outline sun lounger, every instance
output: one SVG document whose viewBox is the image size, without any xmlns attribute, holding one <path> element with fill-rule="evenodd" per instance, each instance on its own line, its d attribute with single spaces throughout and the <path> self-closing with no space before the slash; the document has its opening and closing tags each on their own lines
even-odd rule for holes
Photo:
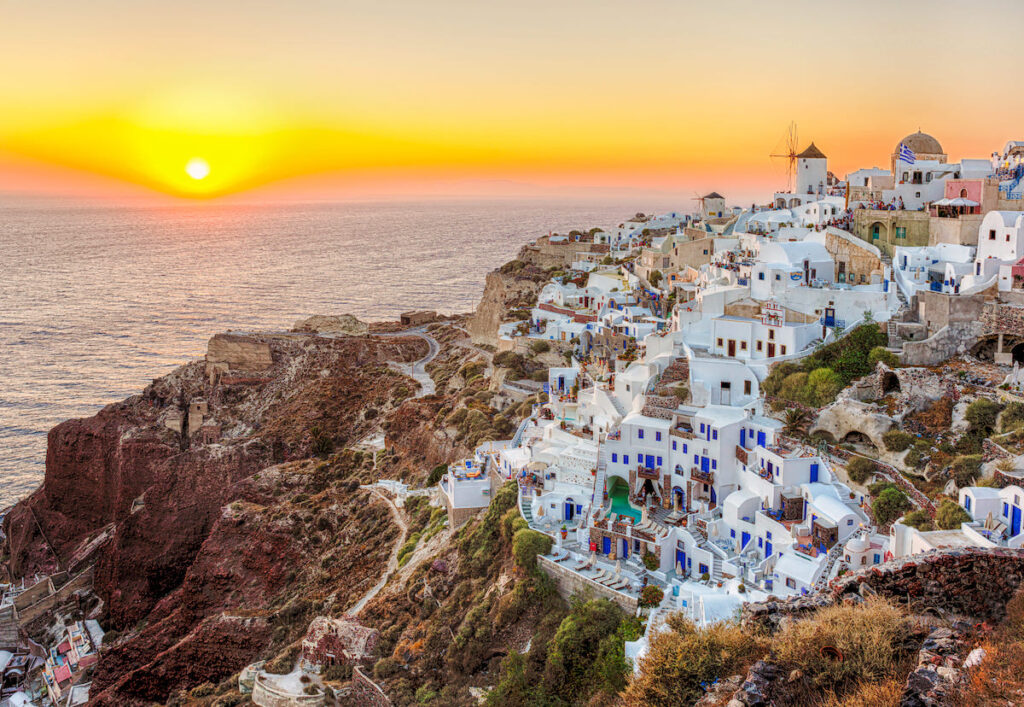
<svg viewBox="0 0 1024 707">
<path fill-rule="evenodd" d="M 602 578 L 606 577 L 606 570 L 602 568 L 597 568 L 595 576 L 591 578 L 595 581 L 600 582 Z"/>
<path fill-rule="evenodd" d="M 617 590 L 621 590 L 629 586 L 629 582 L 623 579 L 619 579 L 614 582 L 609 586 L 613 589 Z"/>
</svg>

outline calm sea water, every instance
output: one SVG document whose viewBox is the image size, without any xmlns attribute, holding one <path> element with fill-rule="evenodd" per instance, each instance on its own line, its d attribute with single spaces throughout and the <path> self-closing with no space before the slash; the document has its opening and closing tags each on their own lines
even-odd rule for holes
<svg viewBox="0 0 1024 707">
<path fill-rule="evenodd" d="M 43 478 L 47 430 L 64 419 L 91 415 L 104 405 L 140 391 L 149 381 L 204 353 L 209 336 L 230 329 L 286 328 L 307 315 L 351 313 L 368 320 L 392 318 L 411 307 L 461 313 L 476 307 L 487 272 L 512 257 L 523 243 L 549 231 L 616 224 L 639 210 L 669 210 L 679 204 L 620 199 L 588 202 L 520 200 L 248 205 L 201 204 L 152 207 L 84 204 L 0 197 L 0 509 L 32 491 Z"/>
</svg>

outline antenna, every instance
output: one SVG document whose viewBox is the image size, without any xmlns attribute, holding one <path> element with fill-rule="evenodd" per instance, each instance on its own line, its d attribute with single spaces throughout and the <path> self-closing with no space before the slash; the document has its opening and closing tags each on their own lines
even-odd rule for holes
<svg viewBox="0 0 1024 707">
<path fill-rule="evenodd" d="M 791 122 L 783 135 L 770 155 L 771 158 L 779 160 L 786 160 L 787 186 L 787 193 L 792 191 L 793 178 L 795 171 L 799 145 L 798 138 L 797 123 Z"/>
</svg>

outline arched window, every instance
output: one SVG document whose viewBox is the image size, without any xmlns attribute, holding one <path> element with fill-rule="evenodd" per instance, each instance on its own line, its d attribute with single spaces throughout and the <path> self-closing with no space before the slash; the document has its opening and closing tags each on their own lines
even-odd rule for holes
<svg viewBox="0 0 1024 707">
<path fill-rule="evenodd" d="M 968 193 L 965 187 L 960 190 L 960 197 L 963 198 L 967 198 L 968 194 Z"/>
</svg>

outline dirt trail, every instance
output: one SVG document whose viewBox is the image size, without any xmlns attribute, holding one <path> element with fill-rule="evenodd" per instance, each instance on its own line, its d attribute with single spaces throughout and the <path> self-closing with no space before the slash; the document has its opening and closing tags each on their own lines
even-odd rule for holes
<svg viewBox="0 0 1024 707">
<path fill-rule="evenodd" d="M 400 510 L 389 497 L 377 488 L 372 486 L 361 486 L 379 497 L 388 504 L 393 518 L 401 530 L 400 536 L 396 541 L 389 560 L 387 568 L 378 583 L 367 592 L 347 613 L 353 616 L 357 616 L 367 603 L 371 600 L 383 589 L 390 577 L 398 569 L 398 552 L 405 543 L 408 535 L 408 526 Z"/>
</svg>

